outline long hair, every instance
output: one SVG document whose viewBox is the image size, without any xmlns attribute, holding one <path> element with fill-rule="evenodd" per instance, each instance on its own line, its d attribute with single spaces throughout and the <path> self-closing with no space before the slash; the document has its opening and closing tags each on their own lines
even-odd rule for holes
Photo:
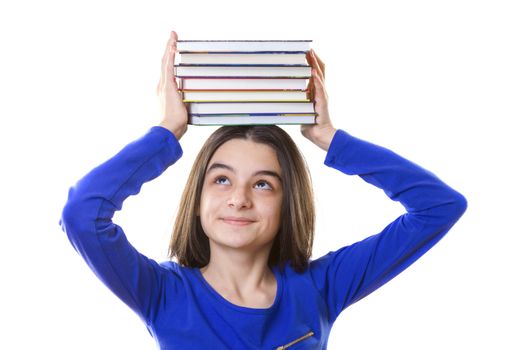
<svg viewBox="0 0 523 350">
<path fill-rule="evenodd" d="M 282 128 L 275 126 L 225 126 L 218 129 L 209 137 L 196 157 L 182 196 L 174 226 L 169 247 L 169 257 L 177 259 L 179 264 L 189 267 L 204 267 L 209 263 L 210 257 L 209 240 L 203 230 L 197 211 L 200 205 L 200 199 L 206 171 L 210 160 L 218 148 L 227 141 L 234 139 L 244 139 L 270 146 L 275 150 L 282 172 L 282 180 L 283 196 L 280 227 L 275 237 L 269 256 L 268 266 L 278 266 L 281 270 L 287 262 L 298 272 L 302 272 L 307 268 L 312 252 L 314 234 L 315 216 L 313 193 L 310 175 L 304 159 L 291 137 Z"/>
</svg>

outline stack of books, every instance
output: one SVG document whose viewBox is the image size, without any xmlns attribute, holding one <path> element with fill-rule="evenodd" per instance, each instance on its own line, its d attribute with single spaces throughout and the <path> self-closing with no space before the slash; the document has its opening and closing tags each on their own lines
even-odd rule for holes
<svg viewBox="0 0 523 350">
<path fill-rule="evenodd" d="M 313 102 L 308 98 L 307 89 L 308 81 L 311 77 L 311 68 L 307 62 L 306 55 L 310 48 L 311 40 L 268 40 L 260 41 L 250 40 L 246 41 L 234 40 L 178 40 L 177 47 L 179 61 L 175 65 L 176 76 L 179 80 L 179 88 L 188 107 L 190 123 L 196 125 L 226 125 L 315 124 L 315 115 Z"/>
</svg>

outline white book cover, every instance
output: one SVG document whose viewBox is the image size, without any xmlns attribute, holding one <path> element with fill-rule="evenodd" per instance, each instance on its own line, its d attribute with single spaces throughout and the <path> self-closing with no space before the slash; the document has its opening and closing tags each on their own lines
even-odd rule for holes
<svg viewBox="0 0 523 350">
<path fill-rule="evenodd" d="M 196 53 L 188 52 L 179 54 L 179 64 L 183 65 L 188 64 L 205 64 L 209 65 L 216 64 L 237 64 L 266 65 L 306 65 L 308 64 L 305 53 L 266 53 L 262 54 L 250 53 L 227 53 Z"/>
<path fill-rule="evenodd" d="M 186 51 L 201 52 L 217 51 L 222 52 L 305 52 L 309 50 L 312 40 L 177 40 L 177 50 L 180 52 Z"/>
<path fill-rule="evenodd" d="M 307 91 L 182 91 L 184 102 L 191 102 L 206 101 L 210 102 L 219 101 L 303 101 L 309 101 L 307 98 Z"/>
<path fill-rule="evenodd" d="M 240 78 L 228 79 L 212 78 L 208 79 L 204 78 L 186 78 L 184 79 L 180 79 L 180 88 L 188 90 L 304 90 L 307 88 L 308 80 L 307 78 L 294 78 L 290 79 L 280 78 L 256 78 L 252 79 L 248 78 Z"/>
<path fill-rule="evenodd" d="M 184 66 L 176 65 L 176 76 L 181 78 L 188 77 L 298 77 L 307 78 L 311 77 L 311 66 L 241 66 L 237 65 L 233 66 Z"/>
<path fill-rule="evenodd" d="M 264 125 L 287 124 L 315 124 L 315 115 L 301 115 L 291 116 L 269 115 L 264 116 L 242 115 L 224 115 L 202 116 L 190 116 L 190 123 L 194 125 Z"/>
<path fill-rule="evenodd" d="M 315 113 L 313 102 L 215 102 L 208 102 L 194 103 L 188 103 L 190 114 L 224 114 L 245 113 L 249 114 L 258 113 Z"/>
</svg>

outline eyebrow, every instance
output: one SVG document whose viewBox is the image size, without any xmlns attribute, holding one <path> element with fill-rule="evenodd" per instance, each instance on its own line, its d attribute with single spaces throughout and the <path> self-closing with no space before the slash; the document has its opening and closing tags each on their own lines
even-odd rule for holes
<svg viewBox="0 0 523 350">
<path fill-rule="evenodd" d="M 234 173 L 236 173 L 235 169 L 232 167 L 228 165 L 221 163 L 215 162 L 210 166 L 206 172 L 207 173 L 215 169 L 225 169 L 230 171 Z M 277 178 L 282 184 L 283 182 L 281 176 L 276 172 L 271 170 L 260 170 L 255 172 L 252 176 L 264 175 L 271 176 Z"/>
</svg>

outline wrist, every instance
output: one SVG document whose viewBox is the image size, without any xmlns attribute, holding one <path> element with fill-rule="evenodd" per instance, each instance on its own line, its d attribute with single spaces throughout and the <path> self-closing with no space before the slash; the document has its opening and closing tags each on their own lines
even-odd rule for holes
<svg viewBox="0 0 523 350">
<path fill-rule="evenodd" d="M 187 124 L 182 125 L 178 125 L 165 120 L 164 120 L 158 125 L 165 128 L 171 132 L 171 134 L 172 132 L 178 141 L 179 141 L 185 133 L 187 129 Z"/>
<path fill-rule="evenodd" d="M 326 151 L 328 151 L 329 148 L 333 138 L 337 130 L 337 129 L 331 126 L 320 130 L 314 135 L 313 142 L 315 144 L 322 149 Z"/>
</svg>

